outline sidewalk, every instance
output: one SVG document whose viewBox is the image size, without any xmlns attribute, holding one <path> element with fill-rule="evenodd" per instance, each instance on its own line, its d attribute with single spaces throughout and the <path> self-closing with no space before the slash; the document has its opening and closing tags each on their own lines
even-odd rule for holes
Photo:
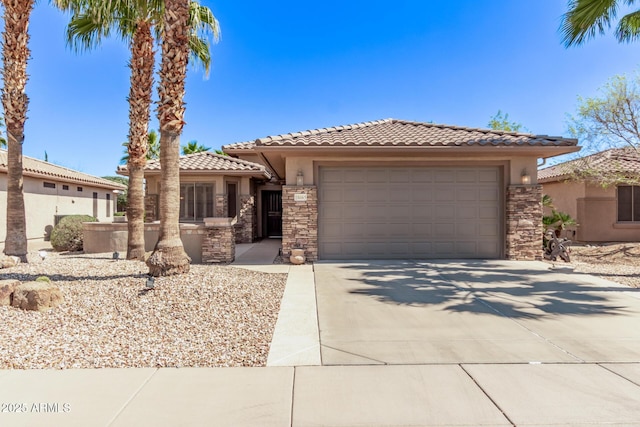
<svg viewBox="0 0 640 427">
<path fill-rule="evenodd" d="M 576 364 L 572 365 L 542 364 L 452 365 L 415 365 L 239 368 L 125 369 L 0 371 L 0 426 L 188 426 L 349 426 L 353 425 L 382 426 L 400 425 L 431 426 L 591 425 L 640 425 L 639 392 L 640 364 Z"/>
</svg>

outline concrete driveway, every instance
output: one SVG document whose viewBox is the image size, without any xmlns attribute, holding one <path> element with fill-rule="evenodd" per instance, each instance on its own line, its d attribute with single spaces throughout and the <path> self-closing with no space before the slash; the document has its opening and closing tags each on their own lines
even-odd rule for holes
<svg viewBox="0 0 640 427">
<path fill-rule="evenodd" d="M 541 262 L 485 261 L 446 261 L 438 262 L 367 261 L 338 263 L 316 263 L 314 267 L 316 285 L 322 365 L 420 364 L 449 363 L 460 364 L 626 362 L 640 362 L 640 289 L 632 289 L 590 276 L 573 273 L 557 273 L 549 270 L 549 265 Z"/>
</svg>

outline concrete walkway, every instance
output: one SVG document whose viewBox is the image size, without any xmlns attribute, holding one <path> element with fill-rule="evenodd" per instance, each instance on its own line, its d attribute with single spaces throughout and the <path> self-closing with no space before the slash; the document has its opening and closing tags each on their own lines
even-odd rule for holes
<svg viewBox="0 0 640 427">
<path fill-rule="evenodd" d="M 0 370 L 0 426 L 84 426 L 89 425 L 134 426 L 454 426 L 640 426 L 640 356 L 637 327 L 640 322 L 640 292 L 588 276 L 544 271 L 543 265 L 498 262 L 501 265 L 413 263 L 403 266 L 371 263 L 366 266 L 350 264 L 286 265 L 288 279 L 266 368 L 167 368 L 72 370 Z M 241 247 L 234 267 L 270 269 L 275 244 L 267 241 L 268 250 L 257 245 Z M 261 255 L 267 264 L 256 264 Z"/>
</svg>

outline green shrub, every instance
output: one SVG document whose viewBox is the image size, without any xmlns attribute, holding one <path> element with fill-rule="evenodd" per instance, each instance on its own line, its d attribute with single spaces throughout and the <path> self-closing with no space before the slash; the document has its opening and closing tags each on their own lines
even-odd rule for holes
<svg viewBox="0 0 640 427">
<path fill-rule="evenodd" d="M 52 281 L 46 276 L 40 276 L 34 280 L 37 282 L 44 282 L 49 283 Z"/>
<path fill-rule="evenodd" d="M 115 212 L 114 215 L 115 217 L 124 216 L 126 215 L 126 212 Z"/>
<path fill-rule="evenodd" d="M 57 251 L 81 251 L 83 248 L 83 243 L 82 222 L 97 222 L 97 218 L 87 215 L 70 215 L 62 218 L 58 224 L 52 230 L 50 239 L 52 247 Z"/>
</svg>

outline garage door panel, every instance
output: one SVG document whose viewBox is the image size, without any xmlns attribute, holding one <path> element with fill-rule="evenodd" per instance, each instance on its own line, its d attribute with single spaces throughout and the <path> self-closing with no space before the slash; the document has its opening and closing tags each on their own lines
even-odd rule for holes
<svg viewBox="0 0 640 427">
<path fill-rule="evenodd" d="M 412 234 L 415 239 L 425 238 L 429 238 L 433 235 L 432 231 L 432 227 L 433 227 L 431 223 L 422 224 L 418 224 L 414 223 L 411 227 Z"/>
<path fill-rule="evenodd" d="M 436 238 L 451 237 L 455 235 L 455 223 L 441 223 L 434 226 L 433 231 L 433 236 Z"/>
<path fill-rule="evenodd" d="M 457 223 L 456 225 L 455 238 L 472 238 L 477 235 L 477 225 L 474 223 Z"/>
<path fill-rule="evenodd" d="M 480 183 L 499 184 L 500 180 L 498 168 L 482 168 L 477 171 L 478 182 Z"/>
<path fill-rule="evenodd" d="M 350 184 L 357 184 L 359 183 L 363 184 L 367 182 L 366 175 L 366 171 L 359 169 L 347 169 L 343 171 L 343 182 Z"/>
<path fill-rule="evenodd" d="M 478 200 L 481 202 L 488 202 L 497 203 L 499 199 L 499 190 L 496 188 L 480 188 L 478 191 Z"/>
<path fill-rule="evenodd" d="M 501 221 L 502 204 L 499 167 L 472 168 L 410 167 L 348 167 L 321 167 L 319 187 L 319 255 L 321 259 L 414 258 L 496 258 L 501 255 L 503 243 Z"/>
<path fill-rule="evenodd" d="M 499 228 L 496 224 L 490 223 L 482 223 L 478 224 L 478 235 L 482 237 L 493 237 L 497 238 L 499 234 Z"/>
<path fill-rule="evenodd" d="M 429 183 L 433 182 L 433 173 L 431 169 L 423 168 L 419 168 L 417 169 L 415 168 L 411 170 L 411 179 L 413 183 Z"/>
<path fill-rule="evenodd" d="M 442 220 L 449 221 L 455 216 L 456 208 L 454 205 L 434 205 L 433 208 L 433 220 L 437 222 L 441 222 Z"/>
<path fill-rule="evenodd" d="M 480 219 L 491 220 L 497 220 L 499 217 L 499 210 L 497 206 L 480 206 L 478 209 L 478 218 Z"/>
<path fill-rule="evenodd" d="M 474 189 L 469 189 L 465 188 L 463 189 L 457 189 L 455 194 L 455 200 L 459 202 L 474 202 L 476 201 L 478 197 L 478 192 Z"/>
<path fill-rule="evenodd" d="M 411 190 L 406 186 L 398 186 L 394 185 L 389 187 L 389 196 L 390 194 L 389 200 L 393 202 L 402 202 L 407 203 L 411 202 L 412 198 Z"/>
<path fill-rule="evenodd" d="M 436 169 L 434 175 L 434 181 L 441 184 L 444 183 L 448 183 L 450 184 L 455 182 L 455 171 L 446 169 Z"/>
<path fill-rule="evenodd" d="M 389 182 L 393 184 L 409 184 L 411 181 L 411 174 L 410 170 L 397 168 L 389 169 Z"/>
<path fill-rule="evenodd" d="M 412 197 L 413 202 L 428 202 L 433 200 L 433 192 L 430 188 L 422 187 L 417 187 L 419 188 L 412 187 L 411 191 Z"/>
</svg>

